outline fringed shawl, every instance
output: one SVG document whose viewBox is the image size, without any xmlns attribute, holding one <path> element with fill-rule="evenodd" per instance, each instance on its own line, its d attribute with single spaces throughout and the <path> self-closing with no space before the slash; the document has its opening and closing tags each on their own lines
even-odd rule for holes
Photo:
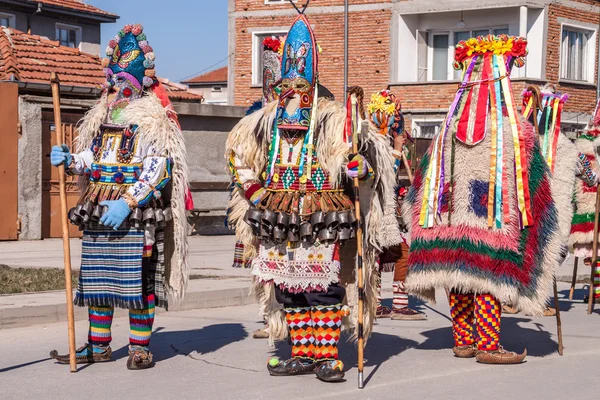
<svg viewBox="0 0 600 400">
<path fill-rule="evenodd" d="M 185 194 L 188 187 L 188 169 L 185 142 L 180 128 L 172 110 L 167 110 L 156 95 L 149 93 L 144 97 L 131 103 L 124 111 L 123 115 L 125 124 L 138 125 L 138 133 L 158 148 L 166 150 L 173 161 L 172 180 L 171 206 L 173 213 L 173 221 L 166 226 L 165 233 L 165 262 L 166 290 L 176 304 L 180 304 L 183 300 L 188 281 L 189 271 L 187 256 L 188 251 L 187 236 L 187 222 L 185 206 Z M 98 103 L 86 113 L 79 125 L 79 135 L 76 141 L 75 151 L 80 152 L 90 147 L 94 137 L 99 131 L 101 125 L 105 119 L 107 111 L 107 96 L 103 95 Z"/>
</svg>

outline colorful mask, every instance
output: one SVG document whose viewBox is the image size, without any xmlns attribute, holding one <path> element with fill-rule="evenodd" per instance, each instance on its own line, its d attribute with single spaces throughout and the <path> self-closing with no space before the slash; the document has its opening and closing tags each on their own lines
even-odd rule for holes
<svg viewBox="0 0 600 400">
<path fill-rule="evenodd" d="M 156 81 L 155 76 L 154 63 L 155 57 L 152 47 L 148 44 L 146 36 L 141 25 L 126 25 L 118 34 L 114 39 L 110 41 L 106 51 L 107 58 L 103 60 L 104 71 L 106 75 L 107 79 L 106 87 L 111 87 L 125 80 L 140 92 L 145 88 L 151 87 Z"/>
<path fill-rule="evenodd" d="M 281 63 L 283 38 L 272 36 L 264 39 L 263 44 L 263 51 L 262 55 L 263 61 L 263 97 L 262 101 L 264 105 L 275 100 L 279 94 L 280 90 L 281 72 Z"/>
<path fill-rule="evenodd" d="M 382 90 L 382 91 L 371 94 L 371 100 L 367 107 L 369 112 L 371 121 L 378 127 L 380 134 L 394 136 L 403 132 L 404 126 L 404 121 L 401 112 L 401 103 L 391 91 L 387 90 Z"/>
<path fill-rule="evenodd" d="M 312 107 L 314 102 L 315 86 L 317 82 L 317 62 L 318 54 L 314 34 L 307 19 L 304 15 L 299 15 L 292 26 L 288 34 L 283 48 L 282 65 L 282 81 L 277 112 L 276 123 L 279 129 L 285 129 L 308 130 L 310 125 Z"/>
</svg>

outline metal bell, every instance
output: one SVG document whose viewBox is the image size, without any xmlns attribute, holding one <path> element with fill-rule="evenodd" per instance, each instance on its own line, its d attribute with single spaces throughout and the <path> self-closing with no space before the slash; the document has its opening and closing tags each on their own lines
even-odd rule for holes
<svg viewBox="0 0 600 400">
<path fill-rule="evenodd" d="M 311 221 L 312 227 L 314 232 L 317 233 L 322 229 L 325 227 L 325 219 L 322 211 L 317 211 L 311 215 Z"/>
<path fill-rule="evenodd" d="M 166 207 L 163 211 L 165 219 L 165 222 L 168 222 L 172 220 L 173 218 L 172 208 L 170 207 Z"/>
<path fill-rule="evenodd" d="M 262 232 L 263 229 L 269 237 L 272 237 L 277 218 L 277 214 L 271 210 L 264 210 L 262 215 L 261 224 L 261 236 L 264 236 Z"/>
<path fill-rule="evenodd" d="M 164 214 L 163 210 L 159 208 L 155 210 L 155 214 L 156 226 L 159 228 L 164 228 L 166 225 Z"/>
<path fill-rule="evenodd" d="M 102 215 L 102 206 L 97 205 L 95 206 L 94 206 L 90 219 L 93 223 L 94 222 L 98 223 Z"/>
<path fill-rule="evenodd" d="M 68 217 L 72 224 L 78 226 L 80 225 L 82 221 L 81 219 L 75 212 L 76 207 L 72 208 L 71 208 L 68 213 Z"/>
<path fill-rule="evenodd" d="M 304 242 L 311 242 L 313 239 L 313 233 L 312 226 L 310 222 L 305 222 L 300 225 L 299 236 L 300 234 L 300 239 Z"/>
<path fill-rule="evenodd" d="M 261 223 L 262 217 L 262 211 L 256 208 L 252 208 L 247 210 L 244 219 L 250 226 L 252 230 L 254 236 L 260 236 Z"/>
<path fill-rule="evenodd" d="M 336 241 L 337 237 L 337 231 L 335 230 L 323 229 L 321 230 L 320 230 L 317 237 L 319 241 L 320 242 L 324 244 L 332 244 Z"/>
<path fill-rule="evenodd" d="M 337 231 L 339 226 L 339 219 L 338 212 L 334 211 L 328 213 L 325 218 L 325 224 L 328 230 L 333 231 Z"/>
<path fill-rule="evenodd" d="M 134 228 L 139 229 L 142 221 L 143 215 L 143 214 L 141 210 L 142 209 L 136 208 L 131 212 L 129 219 L 130 224 L 134 227 Z"/>
<path fill-rule="evenodd" d="M 156 223 L 154 209 L 150 208 L 147 208 L 147 209 L 143 211 L 143 218 L 142 220 L 146 227 L 150 227 L 154 225 Z"/>
</svg>

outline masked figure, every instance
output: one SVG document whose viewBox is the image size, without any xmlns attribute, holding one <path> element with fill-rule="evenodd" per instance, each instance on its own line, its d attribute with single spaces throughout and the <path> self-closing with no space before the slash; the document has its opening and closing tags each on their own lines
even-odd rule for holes
<svg viewBox="0 0 600 400">
<path fill-rule="evenodd" d="M 305 16 L 301 14 L 294 22 L 283 45 L 281 93 L 277 101 L 242 119 L 229 135 L 226 154 L 236 187 L 233 201 L 247 212 L 232 221 L 252 260 L 251 266 L 254 277 L 254 289 L 267 317 L 272 341 L 290 337 L 292 345 L 291 358 L 284 361 L 272 357 L 267 366 L 270 375 L 292 375 L 315 373 L 322 381 L 337 381 L 343 378 L 343 364 L 338 359 L 338 342 L 340 337 L 345 296 L 355 300 L 356 290 L 349 290 L 341 281 L 342 265 L 353 274 L 353 263 L 342 264 L 340 252 L 353 241 L 355 229 L 354 204 L 344 188 L 349 176 L 362 179 L 375 189 L 366 213 L 367 225 L 365 255 L 368 282 L 377 278 L 375 266 L 376 248 L 400 241 L 392 204 L 391 210 L 383 208 L 385 195 L 392 199 L 394 186 L 393 161 L 385 140 L 371 124 L 361 139 L 362 154 L 350 155 L 349 139 L 345 132 L 346 112 L 340 103 L 318 97 L 317 49 L 314 35 Z M 373 300 L 366 313 L 372 318 L 376 307 Z M 372 319 L 367 319 L 365 330 L 369 334 Z M 368 291 L 374 300 L 374 286 Z M 384 226 L 387 217 L 393 221 Z"/>
<path fill-rule="evenodd" d="M 523 66 L 526 50 L 526 38 L 490 35 L 459 42 L 455 52 L 455 67 L 463 70 L 462 82 L 443 125 L 423 159 L 403 207 L 407 221 L 411 221 L 411 240 L 407 289 L 427 299 L 434 299 L 432 288 L 441 287 L 448 289 L 455 344 L 454 353 L 457 357 L 475 357 L 481 363 L 510 364 L 522 362 L 526 355 L 504 350 L 500 345 L 501 302 L 511 304 L 527 313 L 542 315 L 551 292 L 554 273 L 561 258 L 561 239 L 556 207 L 552 198 L 551 183 L 545 161 L 539 149 L 539 141 L 532 126 L 518 113 L 511 86 L 510 72 L 513 65 Z"/>
<path fill-rule="evenodd" d="M 75 305 L 88 307 L 90 324 L 87 344 L 77 351 L 77 363 L 105 362 L 111 359 L 111 324 L 115 307 L 128 309 L 130 321 L 130 346 L 127 368 L 141 369 L 153 366 L 149 345 L 156 306 L 167 307 L 167 294 L 180 303 L 184 294 L 188 274 L 185 199 L 188 184 L 185 145 L 178 121 L 165 91 L 155 77 L 153 52 L 140 25 L 126 25 L 109 44 L 104 64 L 107 80 L 104 92 L 98 104 L 91 109 L 82 120 L 74 154 L 65 145 L 53 147 L 51 155 L 52 165 L 64 164 L 68 173 L 82 176 L 82 195 L 78 203 L 69 213 L 69 219 L 83 231 L 81 271 L 75 301 Z M 54 356 L 60 363 L 69 363 L 69 356 Z"/>
<path fill-rule="evenodd" d="M 597 105 L 592 119 L 583 133 L 576 141 L 576 145 L 579 152 L 580 165 L 578 171 L 582 179 L 576 183 L 574 197 L 574 212 L 569 241 L 569 250 L 577 257 L 584 258 L 585 265 L 591 265 L 593 253 L 593 242 L 594 220 L 596 209 L 597 176 L 600 166 L 598 159 L 600 152 L 600 100 Z M 594 267 L 594 293 L 595 301 L 600 298 L 600 262 Z"/>
<path fill-rule="evenodd" d="M 425 320 L 427 316 L 408 307 L 408 294 L 405 289 L 405 282 L 408 270 L 408 256 L 410 239 L 407 232 L 406 225 L 403 220 L 400 211 L 397 216 L 403 241 L 399 245 L 385 249 L 380 258 L 380 272 L 393 272 L 393 301 L 391 309 L 381 304 L 381 282 L 378 286 L 378 295 L 377 318 L 390 318 L 396 320 Z M 402 154 L 407 154 L 408 150 L 405 144 L 407 135 L 404 131 L 404 121 L 401 110 L 401 104 L 398 98 L 388 90 L 384 90 L 372 94 L 368 109 L 371 121 L 379 129 L 379 133 L 387 139 L 395 159 L 394 169 L 397 179 L 397 211 L 401 207 L 403 199 L 411 182 L 401 182 L 398 176 L 402 163 Z"/>
</svg>

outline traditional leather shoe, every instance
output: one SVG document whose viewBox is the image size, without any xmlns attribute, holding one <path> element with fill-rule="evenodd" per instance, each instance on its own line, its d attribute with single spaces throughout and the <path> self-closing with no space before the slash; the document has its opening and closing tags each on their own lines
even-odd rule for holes
<svg viewBox="0 0 600 400">
<path fill-rule="evenodd" d="M 112 356 L 112 349 L 109 347 L 92 346 L 91 344 L 85 344 L 85 345 L 76 350 L 76 364 L 84 364 L 110 361 Z M 54 350 L 50 352 L 50 357 L 55 360 L 60 364 L 70 364 L 70 358 L 69 354 L 63 355 L 59 355 L 57 351 Z"/>
<path fill-rule="evenodd" d="M 527 354 L 526 348 L 522 354 L 510 351 L 506 351 L 501 345 L 498 350 L 494 351 L 478 351 L 476 355 L 476 360 L 481 363 L 486 364 L 517 364 L 522 363 L 525 358 Z"/>
<path fill-rule="evenodd" d="M 132 370 L 137 370 L 150 368 L 154 366 L 153 357 L 152 353 L 146 348 L 136 346 L 132 346 L 129 350 L 129 356 L 127 362 L 127 369 Z"/>
<path fill-rule="evenodd" d="M 314 373 L 315 368 L 315 364 L 312 359 L 296 357 L 283 361 L 282 361 L 277 357 L 273 357 L 269 359 L 267 366 L 269 373 L 273 376 L 288 376 Z"/>
<path fill-rule="evenodd" d="M 392 310 L 389 307 L 385 306 L 378 306 L 376 312 L 376 318 L 379 319 L 386 318 L 390 318 Z"/>
<path fill-rule="evenodd" d="M 515 307 L 511 306 L 512 305 L 503 304 L 502 307 L 502 313 L 507 314 L 513 315 L 514 314 L 518 314 L 519 310 Z"/>
<path fill-rule="evenodd" d="M 344 366 L 342 362 L 338 360 L 327 360 L 319 363 L 315 369 L 315 372 L 318 379 L 325 382 L 335 382 L 343 380 L 345 375 L 343 369 Z"/>
<path fill-rule="evenodd" d="M 256 339 L 265 339 L 269 338 L 269 333 L 267 330 L 267 328 L 262 328 L 264 329 L 259 329 L 254 331 L 253 334 L 253 338 Z"/>
<path fill-rule="evenodd" d="M 556 309 L 552 307 L 549 306 L 548 305 L 544 311 L 543 316 L 548 317 L 552 317 L 556 316 Z"/>
<path fill-rule="evenodd" d="M 476 353 L 476 348 L 472 345 L 469 345 L 465 346 L 457 346 L 453 347 L 453 352 L 456 358 L 471 358 L 475 357 Z"/>
<path fill-rule="evenodd" d="M 392 311 L 391 318 L 393 320 L 410 320 L 414 321 L 421 320 L 427 320 L 427 315 L 414 310 L 407 307 L 402 309 Z"/>
</svg>

